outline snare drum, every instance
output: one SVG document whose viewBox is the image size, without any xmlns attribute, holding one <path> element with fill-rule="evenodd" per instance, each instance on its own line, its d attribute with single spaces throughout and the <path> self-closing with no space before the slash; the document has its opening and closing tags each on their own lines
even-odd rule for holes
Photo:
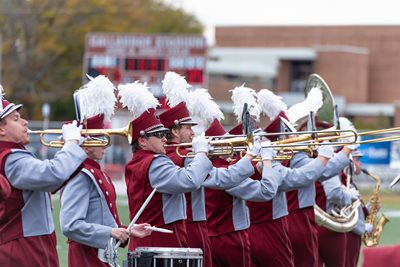
<svg viewBox="0 0 400 267">
<path fill-rule="evenodd" d="M 136 250 L 128 252 L 127 263 L 124 263 L 124 266 L 129 267 L 202 267 L 203 253 L 201 249 L 197 248 L 178 248 L 156 247 L 138 247 Z"/>
</svg>

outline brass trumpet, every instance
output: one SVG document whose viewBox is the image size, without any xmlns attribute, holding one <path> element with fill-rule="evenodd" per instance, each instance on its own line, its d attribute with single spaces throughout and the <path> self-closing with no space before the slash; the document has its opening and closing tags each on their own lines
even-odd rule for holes
<svg viewBox="0 0 400 267">
<path fill-rule="evenodd" d="M 118 135 L 122 136 L 127 137 L 129 144 L 132 140 L 132 124 L 130 123 L 125 127 L 117 129 L 87 129 L 81 130 L 81 135 L 88 137 L 93 137 L 104 136 L 106 140 L 101 140 L 94 138 L 90 140 L 85 140 L 81 147 L 107 147 L 111 145 L 111 135 Z M 28 129 L 28 134 L 40 134 L 40 141 L 42 145 L 49 147 L 56 148 L 62 148 L 65 142 L 62 140 L 54 140 L 47 142 L 43 139 L 46 134 L 51 134 L 62 135 L 62 129 L 48 129 L 46 130 L 37 130 L 33 131 Z"/>
<path fill-rule="evenodd" d="M 241 151 L 253 146 L 253 135 L 249 134 L 248 136 L 243 136 L 236 137 L 228 136 L 220 136 L 218 140 L 211 140 L 209 143 L 210 147 L 209 156 L 230 156 L 237 152 Z M 195 155 L 192 151 L 183 156 L 179 151 L 180 148 L 191 148 L 193 143 L 181 143 L 179 144 L 173 144 L 165 145 L 165 147 L 176 147 L 176 153 L 181 157 L 185 158 L 190 157 L 194 157 Z M 215 137 L 210 137 L 211 139 L 215 139 Z"/>
<path fill-rule="evenodd" d="M 276 161 L 291 160 L 295 154 L 296 153 L 300 152 L 304 152 L 310 155 L 311 158 L 314 154 L 314 150 L 311 147 L 307 146 L 297 146 L 295 147 L 285 147 L 273 148 L 276 152 L 276 156 L 274 156 L 272 160 Z M 261 157 L 256 157 L 252 160 L 257 162 L 261 161 Z"/>
</svg>

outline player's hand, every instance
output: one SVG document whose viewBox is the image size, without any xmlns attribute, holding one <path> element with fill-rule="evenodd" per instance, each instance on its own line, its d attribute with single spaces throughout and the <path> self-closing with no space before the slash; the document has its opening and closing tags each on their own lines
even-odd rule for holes
<svg viewBox="0 0 400 267">
<path fill-rule="evenodd" d="M 111 236 L 122 243 L 126 242 L 129 238 L 130 237 L 130 233 L 128 229 L 124 228 L 113 228 L 111 231 Z"/>
</svg>

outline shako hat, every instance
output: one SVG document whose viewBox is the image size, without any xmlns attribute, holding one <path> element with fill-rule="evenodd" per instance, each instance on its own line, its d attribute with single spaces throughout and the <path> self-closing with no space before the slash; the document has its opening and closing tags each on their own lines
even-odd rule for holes
<svg viewBox="0 0 400 267">
<path fill-rule="evenodd" d="M 0 85 L 1 102 L 0 107 L 0 120 L 1 120 L 14 111 L 17 110 L 21 109 L 23 105 L 21 104 L 17 104 L 17 105 L 8 101 L 4 98 L 4 91 L 2 86 Z"/>
<path fill-rule="evenodd" d="M 131 121 L 132 127 L 132 143 L 140 137 L 145 135 L 149 133 L 160 131 L 167 131 L 168 129 L 164 127 L 157 114 L 156 108 L 160 105 L 158 101 L 150 91 L 146 83 L 141 83 L 138 81 L 134 81 L 136 82 L 125 84 L 120 84 L 118 88 L 120 100 L 124 108 L 126 106 L 133 116 L 133 120 Z"/>
</svg>

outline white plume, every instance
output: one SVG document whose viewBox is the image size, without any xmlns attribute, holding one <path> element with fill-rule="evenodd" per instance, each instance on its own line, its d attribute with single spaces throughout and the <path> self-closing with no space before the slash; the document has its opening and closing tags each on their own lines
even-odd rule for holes
<svg viewBox="0 0 400 267">
<path fill-rule="evenodd" d="M 188 89 L 192 86 L 188 84 L 184 77 L 174 72 L 167 72 L 162 82 L 163 93 L 166 95 L 167 100 L 170 107 L 173 107 L 183 101 L 187 103 L 190 99 L 189 93 Z"/>
<path fill-rule="evenodd" d="M 149 90 L 149 88 L 146 83 L 141 83 L 138 81 L 133 82 L 135 83 L 121 84 L 118 87 L 120 100 L 123 106 L 128 108 L 128 110 L 132 113 L 134 118 L 138 117 L 144 112 L 151 108 L 155 109 L 160 105 L 158 101 L 154 96 Z"/>
<path fill-rule="evenodd" d="M 287 110 L 287 105 L 282 101 L 282 97 L 274 94 L 274 93 L 267 89 L 263 89 L 258 92 L 257 98 L 258 96 L 258 102 L 261 108 L 261 111 L 268 116 L 271 121 L 275 119 L 279 114 L 281 111 L 286 112 Z"/>
<path fill-rule="evenodd" d="M 356 130 L 353 124 L 350 120 L 345 117 L 339 117 L 339 120 L 340 130 L 351 130 L 356 132 Z M 345 134 L 345 135 L 350 133 L 342 133 Z"/>
<path fill-rule="evenodd" d="M 79 95 L 81 112 L 85 115 L 86 118 L 97 115 L 104 114 L 104 121 L 110 121 L 111 117 L 114 113 L 116 98 L 114 93 L 115 87 L 111 81 L 104 75 L 100 75 L 94 78 L 93 78 L 86 84 L 77 91 Z"/>
<path fill-rule="evenodd" d="M 323 104 L 323 97 L 321 89 L 317 87 L 313 87 L 309 92 L 305 100 L 307 108 L 308 107 L 309 107 L 309 111 L 317 112 L 322 106 Z"/>
<path fill-rule="evenodd" d="M 289 119 L 290 122 L 295 123 L 297 122 L 301 119 L 309 115 L 310 111 L 316 112 L 322 107 L 323 103 L 323 97 L 322 92 L 319 88 L 315 87 L 313 87 L 309 92 L 305 100 L 292 106 L 288 109 L 287 115 Z"/>
<path fill-rule="evenodd" d="M 260 113 L 260 108 L 256 100 L 256 93 L 253 89 L 246 87 L 245 88 L 243 84 L 242 86 L 234 88 L 233 90 L 229 90 L 233 93 L 231 98 L 233 102 L 233 111 L 237 118 L 237 121 L 240 123 L 242 119 L 243 107 L 246 102 L 249 106 L 247 107 L 252 107 L 250 110 L 250 114 L 255 116 L 257 121 L 259 121 Z"/>
<path fill-rule="evenodd" d="M 212 100 L 212 98 L 207 89 L 201 88 L 202 89 L 197 89 L 191 92 L 190 93 L 190 104 L 188 107 L 189 111 L 192 116 L 196 116 L 203 120 L 207 121 L 208 123 L 212 123 L 216 119 L 220 120 L 225 118 L 218 105 Z"/>
</svg>

